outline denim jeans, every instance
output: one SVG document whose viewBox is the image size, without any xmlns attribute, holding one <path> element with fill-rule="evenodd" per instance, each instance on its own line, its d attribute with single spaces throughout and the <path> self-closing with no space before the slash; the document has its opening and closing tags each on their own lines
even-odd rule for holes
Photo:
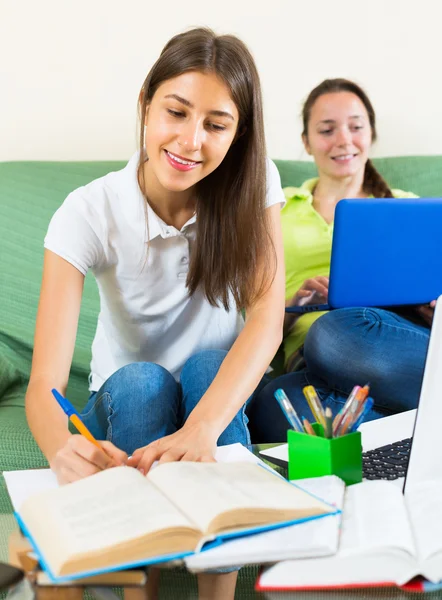
<svg viewBox="0 0 442 600">
<path fill-rule="evenodd" d="M 133 363 L 123 367 L 110 376 L 98 391 L 92 393 L 82 415 L 83 421 L 97 439 L 108 440 L 129 454 L 153 441 L 173 433 L 182 427 L 189 415 L 213 381 L 227 353 L 222 350 L 206 350 L 198 353 L 189 358 L 183 367 L 179 384 L 166 369 L 156 364 L 144 362 Z M 247 425 L 248 420 L 243 406 L 218 439 L 218 446 L 239 442 L 245 445 L 250 444 L 250 437 Z"/>
<path fill-rule="evenodd" d="M 302 392 L 303 386 L 314 385 L 325 408 L 330 406 L 334 415 L 339 411 L 354 385 L 370 384 L 370 394 L 374 400 L 374 407 L 365 420 L 371 420 L 387 415 L 411 409 L 417 406 L 421 387 L 430 332 L 429 326 L 417 324 L 391 311 L 373 308 L 347 308 L 332 311 L 320 317 L 311 327 L 305 340 L 304 351 L 306 366 L 304 370 L 287 374 L 277 378 L 263 388 L 254 398 L 249 408 L 250 430 L 254 438 L 264 442 L 285 442 L 288 424 L 273 395 L 276 389 L 281 388 L 285 390 L 299 416 L 314 419 Z"/>
</svg>

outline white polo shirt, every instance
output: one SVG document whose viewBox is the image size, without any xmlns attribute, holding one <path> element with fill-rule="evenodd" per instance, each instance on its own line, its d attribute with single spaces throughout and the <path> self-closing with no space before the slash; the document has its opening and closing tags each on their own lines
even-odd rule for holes
<svg viewBox="0 0 442 600">
<path fill-rule="evenodd" d="M 110 173 L 71 193 L 52 217 L 44 243 L 45 247 L 69 262 L 85 275 L 90 268 L 97 281 L 100 298 L 100 310 L 92 351 L 90 390 L 95 391 L 118 369 L 130 363 L 143 361 L 156 363 L 166 368 L 177 379 L 186 360 L 196 352 L 206 349 L 220 349 L 229 350 L 243 327 L 243 319 L 236 309 L 232 298 L 232 309 L 228 312 L 222 307 L 212 307 L 199 289 L 191 298 L 186 287 L 187 272 L 196 230 L 195 215 L 179 231 L 161 220 L 145 201 L 137 180 L 138 152 L 123 170 Z M 285 203 L 278 172 L 274 163 L 268 160 L 267 187 L 267 206 Z M 145 210 L 147 205 L 147 228 Z"/>
</svg>

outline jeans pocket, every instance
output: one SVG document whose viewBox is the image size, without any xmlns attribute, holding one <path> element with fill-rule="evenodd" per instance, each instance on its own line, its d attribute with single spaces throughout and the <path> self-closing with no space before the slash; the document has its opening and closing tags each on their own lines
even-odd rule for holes
<svg viewBox="0 0 442 600">
<path fill-rule="evenodd" d="M 91 393 L 85 406 L 81 412 L 81 417 L 87 417 L 88 414 L 93 410 L 97 400 L 97 392 L 91 392 Z"/>
<path fill-rule="evenodd" d="M 98 439 L 109 439 L 109 418 L 111 411 L 111 398 L 109 392 L 104 392 L 98 396 L 98 392 L 93 392 L 89 398 L 87 405 L 81 415 L 82 420 L 91 433 Z"/>
</svg>

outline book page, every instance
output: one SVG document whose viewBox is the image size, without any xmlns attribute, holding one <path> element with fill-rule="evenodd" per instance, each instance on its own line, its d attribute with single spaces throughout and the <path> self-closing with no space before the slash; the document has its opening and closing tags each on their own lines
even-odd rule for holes
<svg viewBox="0 0 442 600">
<path fill-rule="evenodd" d="M 190 523 L 176 507 L 151 483 L 135 469 L 128 467 L 116 467 L 98 473 L 86 479 L 35 495 L 25 501 L 20 510 L 20 516 L 51 566 L 68 556 L 78 553 L 90 552 L 115 545 L 169 527 L 191 527 Z M 57 530 L 57 536 L 52 535 Z"/>
<path fill-rule="evenodd" d="M 21 470 L 4 472 L 3 474 L 14 511 L 19 513 L 21 506 L 26 499 L 32 495 L 46 490 L 59 488 L 56 476 L 49 468 L 44 469 L 39 469 Z"/>
<path fill-rule="evenodd" d="M 168 497 L 175 501 L 185 515 L 203 532 L 207 531 L 211 522 L 217 515 L 230 510 L 248 508 L 283 510 L 310 510 L 312 514 L 334 512 L 330 506 L 293 485 L 289 484 L 286 480 L 262 467 L 251 463 L 202 463 L 181 462 L 177 463 L 164 463 L 149 473 L 148 478 Z"/>
<path fill-rule="evenodd" d="M 8 493 L 15 512 L 20 512 L 20 508 L 23 502 L 29 497 L 45 490 L 54 489 L 59 487 L 56 476 L 48 467 L 43 469 L 36 469 L 5 471 L 3 474 L 7 487 Z M 262 461 L 240 443 L 233 444 L 217 447 L 215 455 L 216 462 L 243 462 L 262 463 Z"/>
<path fill-rule="evenodd" d="M 294 525 L 225 541 L 220 545 L 189 556 L 184 559 L 186 565 L 188 569 L 196 572 L 208 569 L 253 563 L 264 563 L 290 559 L 325 556 L 335 554 L 338 548 L 339 532 L 342 514 L 340 513 L 323 519 L 314 519 Z M 303 479 L 296 482 L 299 486 L 341 509 L 343 505 L 345 486 L 344 482 L 335 475 L 315 478 Z"/>
<path fill-rule="evenodd" d="M 240 462 L 263 463 L 260 459 L 244 446 L 240 443 L 227 444 L 229 445 L 220 446 L 216 448 L 215 456 L 215 460 L 218 462 L 230 463 L 231 462 Z"/>
<path fill-rule="evenodd" d="M 400 489 L 386 481 L 367 481 L 346 487 L 339 551 L 333 556 L 296 561 L 290 560 L 277 563 L 262 573 L 259 582 L 258 589 L 295 589 L 299 587 L 336 587 L 345 585 L 380 584 L 387 582 L 395 582 L 403 584 L 416 574 L 417 569 L 411 530 L 405 506 L 405 502 Z M 329 518 L 317 521 L 329 521 Z"/>
<path fill-rule="evenodd" d="M 405 500 L 410 518 L 413 533 L 417 548 L 417 553 L 420 561 L 423 561 L 437 552 L 442 552 L 442 482 L 435 481 L 431 481 L 426 483 L 420 483 L 415 488 L 407 489 Z"/>
<path fill-rule="evenodd" d="M 383 548 L 398 548 L 411 555 L 415 555 L 415 548 L 404 500 L 400 489 L 386 481 L 367 481 L 347 487 L 344 508 L 339 554 L 343 556 L 358 554 L 363 554 Z"/>
</svg>

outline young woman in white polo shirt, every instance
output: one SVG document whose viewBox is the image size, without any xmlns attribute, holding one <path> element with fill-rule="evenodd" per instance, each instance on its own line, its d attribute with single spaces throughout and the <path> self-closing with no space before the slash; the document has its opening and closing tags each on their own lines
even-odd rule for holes
<svg viewBox="0 0 442 600">
<path fill-rule="evenodd" d="M 52 218 L 45 241 L 44 273 L 37 319 L 34 357 L 26 404 L 29 426 L 60 482 L 70 482 L 126 460 L 132 454 L 129 463 L 147 473 L 154 460 L 213 460 L 216 445 L 250 441 L 244 409 L 280 344 L 284 312 L 284 272 L 279 213 L 284 200 L 276 167 L 266 159 L 260 85 L 254 61 L 244 44 L 234 36 L 217 36 L 207 29 L 195 29 L 171 38 L 145 80 L 139 98 L 141 126 L 140 150 L 122 171 L 111 173 L 71 193 Z M 90 398 L 82 414 L 85 423 L 101 442 L 109 458 L 86 439 L 69 433 L 66 418 L 52 397 L 51 388 L 66 389 L 76 334 L 84 277 L 90 268 L 97 279 L 101 304 L 92 350 Z M 241 309 L 247 311 L 244 325 Z"/>
</svg>

